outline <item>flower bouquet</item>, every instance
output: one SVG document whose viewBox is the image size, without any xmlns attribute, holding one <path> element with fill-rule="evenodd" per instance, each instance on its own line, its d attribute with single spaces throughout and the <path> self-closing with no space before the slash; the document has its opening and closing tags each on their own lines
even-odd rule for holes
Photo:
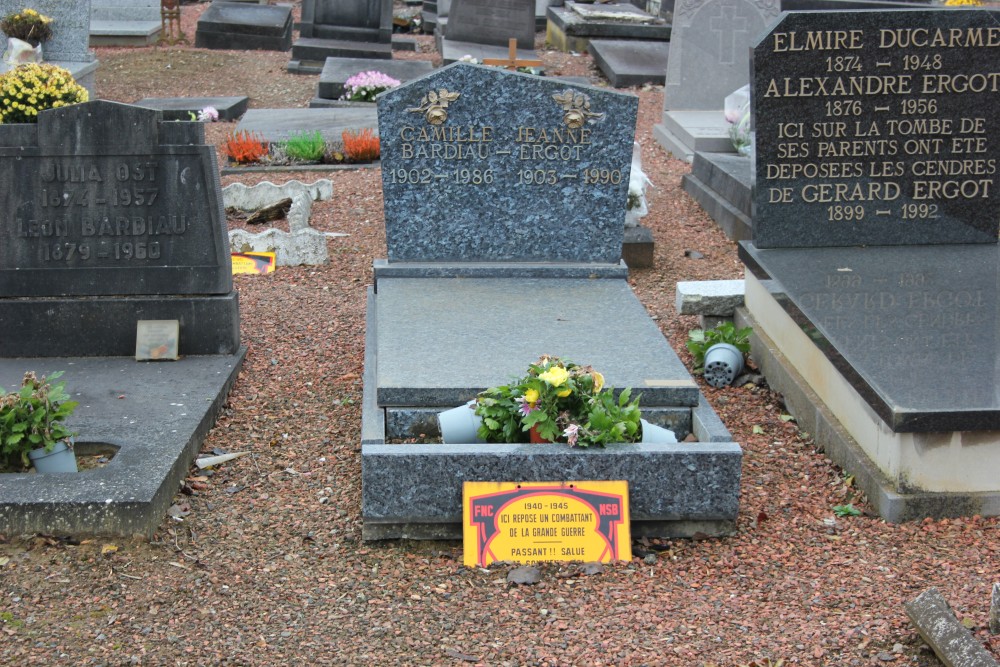
<svg viewBox="0 0 1000 667">
<path fill-rule="evenodd" d="M 604 446 L 609 443 L 636 442 L 641 436 L 639 398 L 631 399 L 631 390 L 625 389 L 616 397 L 611 389 L 605 388 L 604 376 L 589 366 L 583 366 L 556 357 L 545 355 L 529 366 L 527 374 L 511 383 L 490 388 L 478 395 L 473 408 L 482 421 L 477 436 L 485 442 L 524 442 L 529 435 L 532 442 L 563 442 L 576 447 Z"/>
<path fill-rule="evenodd" d="M 344 82 L 344 93 L 340 99 L 351 101 L 373 102 L 379 93 L 399 86 L 402 82 L 378 71 L 364 71 L 351 76 Z"/>
</svg>

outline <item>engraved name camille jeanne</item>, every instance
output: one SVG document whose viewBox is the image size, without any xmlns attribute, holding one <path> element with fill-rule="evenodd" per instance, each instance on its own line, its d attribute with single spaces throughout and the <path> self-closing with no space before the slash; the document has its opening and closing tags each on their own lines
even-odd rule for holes
<svg viewBox="0 0 1000 667">
<path fill-rule="evenodd" d="M 587 126 L 605 115 L 591 110 L 589 95 L 568 90 L 550 97 L 563 111 L 562 126 L 549 127 L 521 125 L 498 129 L 491 125 L 445 125 L 448 105 L 459 99 L 461 94 L 443 89 L 429 93 L 421 101 L 421 105 L 406 111 L 424 114 L 428 125 L 405 125 L 399 129 L 399 159 L 429 166 L 390 169 L 387 173 L 389 182 L 396 184 L 428 185 L 443 181 L 472 186 L 490 185 L 507 174 L 484 163 L 493 156 L 507 157 L 515 162 L 517 186 L 555 186 L 567 181 L 593 185 L 619 185 L 625 177 L 621 168 L 578 168 L 573 165 L 588 157 L 593 145 L 594 128 Z M 441 169 L 440 164 L 455 165 Z"/>
<path fill-rule="evenodd" d="M 763 176 L 774 185 L 767 189 L 768 204 L 807 203 L 832 204 L 826 207 L 828 221 L 859 221 L 867 215 L 894 216 L 904 220 L 925 220 L 939 217 L 939 202 L 946 200 L 984 200 L 992 196 L 998 161 L 990 155 L 988 129 L 993 120 L 972 112 L 946 113 L 944 99 L 963 109 L 984 109 L 991 105 L 974 101 L 976 96 L 995 96 L 1000 89 L 1000 71 L 959 71 L 971 50 L 1000 49 L 1000 27 L 968 27 L 960 28 L 883 28 L 873 32 L 860 29 L 774 32 L 768 50 L 775 55 L 817 53 L 811 75 L 770 78 L 762 89 L 764 99 L 792 98 L 816 120 L 777 121 L 769 124 L 771 147 Z M 900 205 L 865 207 L 864 202 L 896 202 Z M 796 187 L 782 186 L 779 181 L 802 181 L 810 181 Z"/>
<path fill-rule="evenodd" d="M 14 222 L 15 233 L 22 238 L 43 240 L 38 249 L 38 258 L 43 261 L 56 262 L 93 259 L 130 260 L 156 259 L 161 256 L 163 241 L 184 234 L 193 224 L 185 214 L 160 214 L 158 205 L 160 190 L 157 184 L 157 163 L 152 161 L 126 161 L 104 166 L 76 161 L 47 159 L 38 166 L 39 183 L 31 217 L 17 216 Z"/>
</svg>

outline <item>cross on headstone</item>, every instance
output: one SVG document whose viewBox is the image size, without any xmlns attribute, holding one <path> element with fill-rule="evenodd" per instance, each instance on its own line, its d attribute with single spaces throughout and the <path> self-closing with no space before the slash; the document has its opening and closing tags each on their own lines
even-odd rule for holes
<svg viewBox="0 0 1000 667">
<path fill-rule="evenodd" d="M 739 7 L 735 6 L 719 6 L 719 15 L 710 18 L 710 29 L 718 34 L 720 43 L 719 62 L 723 64 L 731 64 L 735 62 L 736 50 L 746 39 L 740 39 L 739 35 L 747 33 L 747 16 L 737 14 Z M 725 40 L 728 32 L 729 41 Z"/>
<path fill-rule="evenodd" d="M 539 67 L 543 65 L 542 60 L 517 60 L 517 42 L 516 38 L 510 38 L 508 44 L 509 49 L 508 54 L 508 59 L 502 59 L 490 58 L 482 60 L 484 65 L 501 66 L 511 71 L 515 71 L 520 67 Z"/>
</svg>

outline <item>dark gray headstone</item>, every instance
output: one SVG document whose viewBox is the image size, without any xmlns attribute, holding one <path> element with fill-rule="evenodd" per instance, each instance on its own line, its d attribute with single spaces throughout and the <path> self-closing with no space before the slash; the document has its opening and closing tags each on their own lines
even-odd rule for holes
<svg viewBox="0 0 1000 667">
<path fill-rule="evenodd" d="M 614 88 L 632 87 L 647 84 L 663 84 L 665 80 L 665 72 L 669 49 L 669 42 L 625 40 L 598 39 L 589 41 L 588 50 L 594 58 L 594 62 Z"/>
<path fill-rule="evenodd" d="M 792 13 L 785 16 L 755 47 L 753 57 L 754 110 L 756 130 L 756 167 L 753 226 L 754 244 L 760 248 L 828 246 L 996 243 L 1000 221 L 1000 201 L 996 172 L 1000 157 L 995 118 L 1000 95 L 996 48 L 1000 41 L 1000 24 L 992 13 L 980 10 L 950 11 L 907 10 L 891 12 Z"/>
<path fill-rule="evenodd" d="M 301 37 L 312 37 L 325 39 L 390 43 L 392 30 L 392 0 L 303 0 L 300 33 Z"/>
<path fill-rule="evenodd" d="M 510 38 L 516 38 L 518 49 L 533 49 L 535 30 L 535 7 L 534 0 L 454 0 L 450 12 L 445 36 L 451 41 L 502 46 L 507 46 Z"/>
<path fill-rule="evenodd" d="M 0 327 L 13 332 L 13 324 L 45 325 L 48 331 L 58 331 L 59 312 L 66 317 L 62 328 L 72 340 L 56 341 L 57 335 L 25 341 L 29 348 L 15 347 L 5 335 L 0 356 L 57 356 L 60 345 L 71 354 L 133 354 L 135 319 L 180 319 L 182 328 L 182 353 L 233 353 L 238 346 L 238 319 L 214 147 L 206 144 L 201 122 L 163 122 L 161 112 L 102 100 L 41 112 L 37 125 L 0 125 L 0 199 L 0 309 Z M 209 351 L 193 352 L 196 339 L 221 341 Z M 200 323 L 195 313 L 205 308 L 216 313 Z M 36 297 L 67 297 L 57 302 Z M 130 307 L 124 297 L 138 298 Z M 87 334 L 99 332 L 103 337 L 88 338 Z M 103 348 L 114 338 L 114 349 Z"/>
<path fill-rule="evenodd" d="M 251 5 L 239 2 L 213 2 L 200 17 L 197 24 L 195 46 L 201 48 L 235 50 L 270 50 L 285 51 L 291 49 L 293 25 L 290 6 Z"/>
<path fill-rule="evenodd" d="M 378 102 L 384 201 L 389 261 L 529 262 L 537 261 L 617 263 L 620 256 L 637 105 L 636 97 L 487 67 L 458 63 L 380 95 Z"/>
</svg>

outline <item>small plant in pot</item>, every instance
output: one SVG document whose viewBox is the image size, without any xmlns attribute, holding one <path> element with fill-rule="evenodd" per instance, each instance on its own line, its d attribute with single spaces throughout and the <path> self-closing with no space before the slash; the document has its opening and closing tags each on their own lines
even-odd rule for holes
<svg viewBox="0 0 1000 667">
<path fill-rule="evenodd" d="M 65 426 L 64 421 L 75 409 L 78 404 L 71 400 L 65 389 L 65 382 L 52 383 L 63 375 L 62 371 L 38 378 L 34 372 L 29 371 L 25 374 L 20 388 L 0 397 L 0 452 L 9 468 L 16 470 L 28 468 L 33 462 L 38 472 L 76 472 L 76 463 L 70 440 L 75 434 Z"/>
<path fill-rule="evenodd" d="M 732 322 L 723 322 L 713 329 L 706 330 L 700 329 L 691 330 L 686 346 L 694 358 L 694 373 L 703 373 L 708 384 L 715 387 L 729 386 L 743 370 L 746 355 L 750 352 L 749 336 L 752 332 L 751 327 L 737 329 Z"/>
</svg>

